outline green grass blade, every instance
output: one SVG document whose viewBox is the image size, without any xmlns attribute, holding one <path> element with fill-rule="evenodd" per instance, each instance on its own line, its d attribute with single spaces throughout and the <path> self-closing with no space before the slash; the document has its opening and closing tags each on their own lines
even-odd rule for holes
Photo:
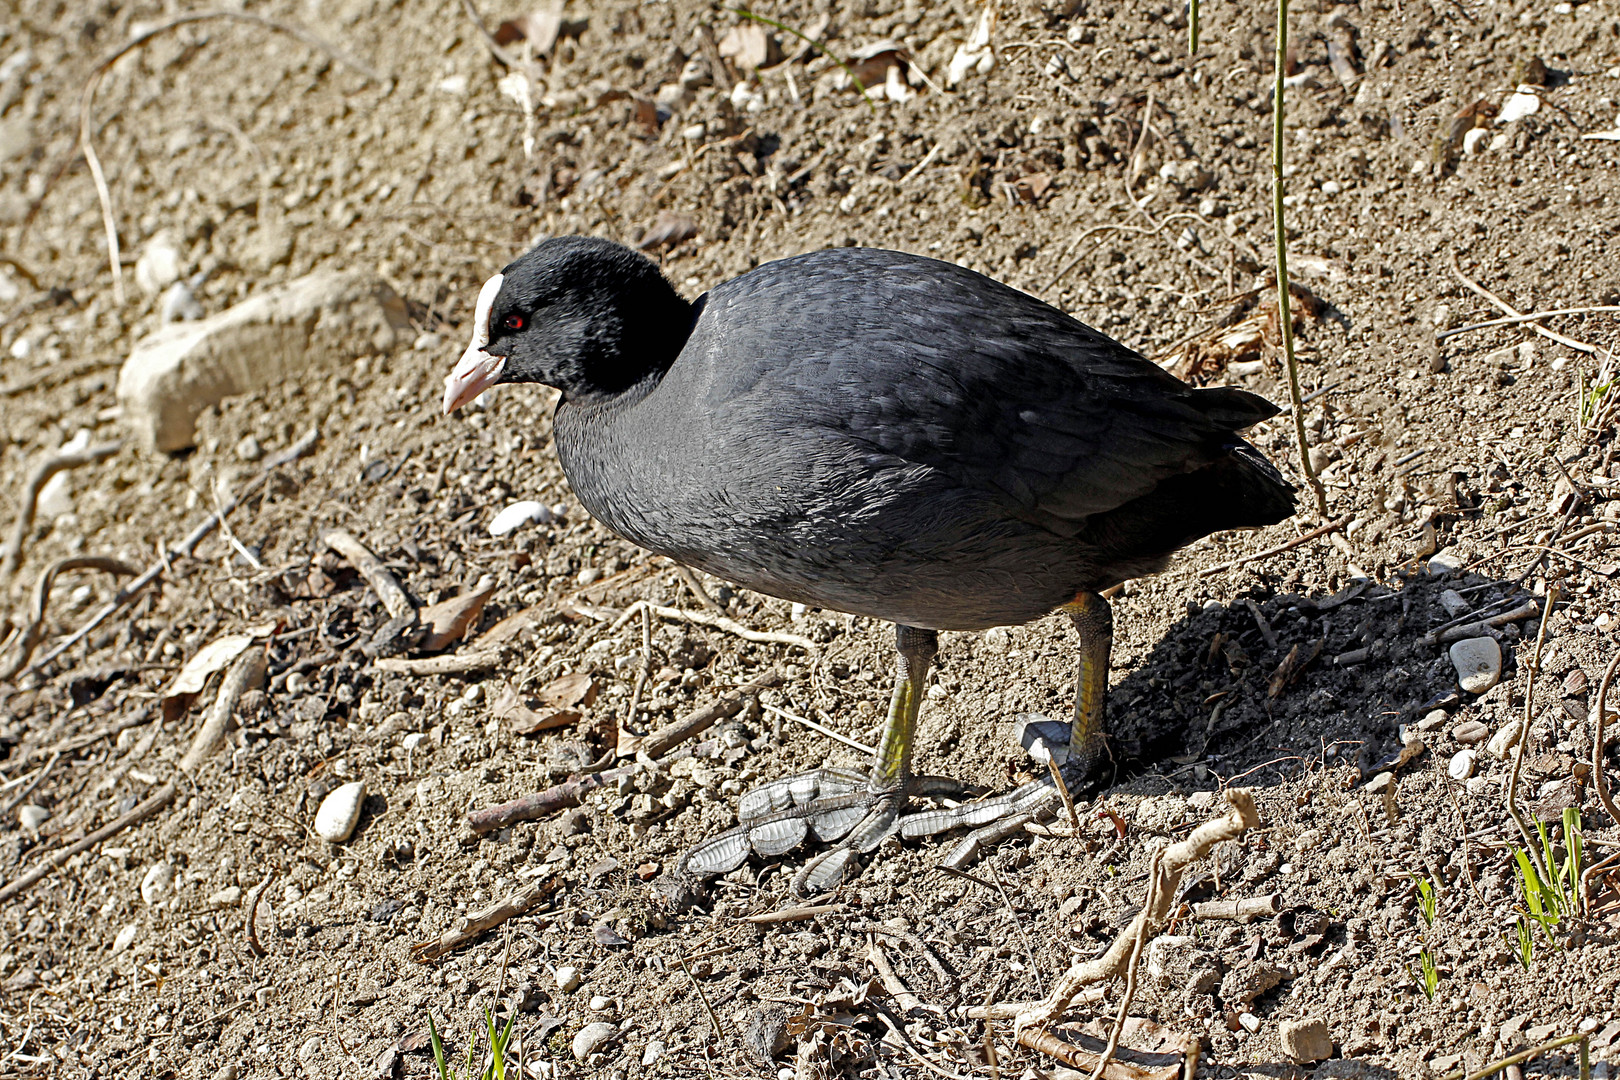
<svg viewBox="0 0 1620 1080">
<path fill-rule="evenodd" d="M 1189 55 L 1197 54 L 1199 35 L 1199 17 L 1200 11 L 1199 0 L 1190 0 L 1189 7 Z"/>
<path fill-rule="evenodd" d="M 431 1044 L 440 1080 L 454 1080 L 454 1074 L 447 1065 L 442 1042 L 430 1012 L 428 1018 L 430 1029 Z"/>
</svg>

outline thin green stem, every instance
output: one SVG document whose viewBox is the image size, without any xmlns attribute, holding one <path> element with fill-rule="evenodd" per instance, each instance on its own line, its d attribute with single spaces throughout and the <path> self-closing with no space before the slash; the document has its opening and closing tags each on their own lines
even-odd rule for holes
<svg viewBox="0 0 1620 1080">
<path fill-rule="evenodd" d="M 1325 491 L 1312 466 L 1309 455 L 1297 361 L 1295 356 L 1286 251 L 1286 231 L 1284 213 L 1284 80 L 1286 64 L 1288 0 L 1277 0 L 1273 141 L 1274 219 L 1279 322 L 1301 467 L 1314 496 L 1318 514 L 1325 520 L 1328 514 Z"/>
<path fill-rule="evenodd" d="M 843 70 L 849 77 L 860 93 L 864 101 L 875 117 L 876 107 L 863 82 L 846 62 L 829 50 L 822 41 L 813 39 L 794 28 L 777 20 L 752 12 L 744 7 L 729 9 L 734 13 L 750 20 L 764 24 L 791 35 L 823 53 Z"/>
<path fill-rule="evenodd" d="M 1189 55 L 1196 54 L 1198 46 L 1199 32 L 1199 15 L 1200 11 L 1199 0 L 1190 0 L 1189 5 Z"/>
</svg>

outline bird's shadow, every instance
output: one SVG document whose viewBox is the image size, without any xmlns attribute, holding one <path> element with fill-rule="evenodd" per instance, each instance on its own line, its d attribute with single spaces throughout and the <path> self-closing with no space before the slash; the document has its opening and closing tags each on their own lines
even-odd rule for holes
<svg viewBox="0 0 1620 1080">
<path fill-rule="evenodd" d="M 1327 761 L 1355 763 L 1368 776 L 1401 749 L 1401 727 L 1440 710 L 1451 711 L 1479 696 L 1461 692 L 1445 629 L 1504 613 L 1539 601 L 1514 583 L 1472 575 L 1433 576 L 1422 571 L 1384 583 L 1358 579 L 1336 593 L 1311 596 L 1258 586 L 1228 604 L 1209 604 L 1180 618 L 1152 649 L 1110 692 L 1108 728 L 1113 738 L 1116 784 L 1150 772 L 1166 775 L 1187 771 L 1251 785 L 1273 784 Z M 1504 679 L 1513 667 L 1513 646 L 1534 623 L 1524 618 L 1473 636 L 1495 636 L 1502 646 Z"/>
</svg>

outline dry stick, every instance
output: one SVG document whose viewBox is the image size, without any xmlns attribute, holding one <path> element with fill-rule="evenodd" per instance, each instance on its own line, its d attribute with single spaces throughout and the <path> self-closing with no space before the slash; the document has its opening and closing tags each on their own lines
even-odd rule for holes
<svg viewBox="0 0 1620 1080">
<path fill-rule="evenodd" d="M 1555 309 L 1510 316 L 1472 324 L 1444 331 L 1436 335 L 1436 341 L 1442 341 L 1454 336 L 1474 331 L 1536 321 L 1548 317 L 1597 313 L 1620 312 L 1620 306 L 1606 305 Z"/>
<path fill-rule="evenodd" d="M 1534 863 L 1543 880 L 1549 880 L 1549 868 L 1543 865 L 1537 846 L 1516 804 L 1517 791 L 1524 754 L 1533 713 L 1533 694 L 1542 650 L 1546 635 L 1552 607 L 1559 595 L 1559 587 L 1551 586 L 1548 592 L 1530 664 L 1526 672 L 1525 704 L 1521 727 L 1515 746 L 1515 754 L 1505 798 L 1506 807 L 1518 828 L 1525 843 L 1525 849 Z"/>
<path fill-rule="evenodd" d="M 499 648 L 421 658 L 377 658 L 372 665 L 381 671 L 415 675 L 445 675 L 490 670 L 500 665 L 502 652 Z"/>
<path fill-rule="evenodd" d="M 701 1004 L 713 1028 L 717 1040 L 724 1043 L 724 1033 L 716 1016 L 702 988 L 688 966 L 686 960 L 681 957 L 677 957 L 678 962 L 683 970 L 687 975 L 697 993 Z"/>
<path fill-rule="evenodd" d="M 926 1008 L 920 999 L 909 990 L 893 968 L 880 944 L 869 936 L 868 947 L 868 961 L 877 973 L 883 985 L 903 1013 Z"/>
<path fill-rule="evenodd" d="M 1048 771 L 1061 798 L 1069 819 L 1071 828 L 1076 836 L 1080 833 L 1081 825 L 1072 795 L 1064 778 L 1054 759 L 1048 754 L 1047 761 Z"/>
<path fill-rule="evenodd" d="M 1221 841 L 1235 839 L 1261 823 L 1249 789 L 1231 788 L 1224 793 L 1232 809 L 1222 817 L 1199 826 L 1185 839 L 1165 848 L 1157 871 L 1161 881 L 1149 891 L 1155 903 L 1143 906 L 1131 924 L 1101 956 L 1075 965 L 1059 979 L 1052 992 L 1042 1002 L 979 1007 L 967 1010 L 968 1017 L 976 1019 L 1014 1019 L 1021 1028 L 1049 1021 L 1060 1015 L 1083 987 L 1123 974 L 1141 925 L 1149 927 L 1149 936 L 1165 926 L 1182 876 L 1190 865 L 1203 858 Z"/>
<path fill-rule="evenodd" d="M 92 108 L 94 96 L 104 75 L 122 56 L 160 34 L 184 25 L 214 19 L 225 19 L 245 22 L 290 35 L 377 83 L 385 81 L 378 73 L 302 28 L 245 12 L 220 10 L 183 15 L 152 28 L 132 38 L 100 61 L 86 83 L 81 96 L 79 142 L 97 190 L 108 247 L 109 265 L 113 276 L 115 304 L 121 307 L 125 301 L 121 270 L 121 255 L 115 217 L 110 193 L 102 166 L 94 148 L 92 136 Z"/>
<path fill-rule="evenodd" d="M 763 703 L 761 708 L 800 724 L 807 728 L 863 753 L 868 756 L 875 756 L 876 750 L 814 721 L 767 703 Z"/>
<path fill-rule="evenodd" d="M 12 811 L 32 794 L 50 773 L 63 755 L 63 751 L 58 750 L 41 769 L 37 770 L 29 783 L 0 810 L 0 819 L 8 816 Z"/>
<path fill-rule="evenodd" d="M 1464 286 L 1504 311 L 1507 315 L 1522 319 L 1522 314 L 1498 296 L 1475 281 L 1462 272 L 1454 250 L 1451 254 L 1451 266 L 1454 273 Z M 1531 323 L 1530 327 L 1543 337 L 1582 353 L 1593 355 L 1598 351 L 1595 347 L 1557 333 L 1537 323 Z"/>
<path fill-rule="evenodd" d="M 347 531 L 334 529 L 322 534 L 321 539 L 326 546 L 349 561 L 379 597 L 391 618 L 398 618 L 414 611 L 415 605 L 393 574 L 369 548 Z"/>
<path fill-rule="evenodd" d="M 708 593 L 692 569 L 681 563 L 674 563 L 676 572 L 686 586 L 705 608 L 718 615 L 724 615 L 724 609 Z"/>
<path fill-rule="evenodd" d="M 266 649 L 251 646 L 235 660 L 222 682 L 208 714 L 179 765 L 182 771 L 192 773 L 217 750 L 225 738 L 227 729 L 237 702 L 246 691 L 259 688 L 263 684 L 267 666 Z"/>
<path fill-rule="evenodd" d="M 1140 960 L 1150 931 L 1147 923 L 1140 923 L 1137 928 L 1137 933 L 1125 971 L 1126 983 L 1107 1042 L 1091 1075 L 1090 1080 L 1101 1080 L 1105 1069 L 1117 1050 L 1119 1042 L 1136 989 Z M 1144 906 L 1153 907 L 1157 902 L 1156 890 L 1162 886 L 1158 871 L 1164 853 L 1162 849 L 1154 854 L 1149 869 L 1149 889 Z"/>
<path fill-rule="evenodd" d="M 72 452 L 52 452 L 41 458 L 27 476 L 19 500 L 19 510 L 12 534 L 0 549 L 0 578 L 11 576 L 19 568 L 23 548 L 34 520 L 40 492 L 51 478 L 61 471 L 96 463 L 118 452 L 123 442 L 116 440 Z"/>
<path fill-rule="evenodd" d="M 1318 513 L 1325 520 L 1328 515 L 1325 491 L 1310 461 L 1297 359 L 1295 355 L 1286 249 L 1287 242 L 1284 209 L 1284 86 L 1287 61 L 1287 24 L 1288 0 L 1277 0 L 1272 150 L 1274 238 L 1278 295 L 1278 318 L 1301 468 L 1313 493 Z"/>
<path fill-rule="evenodd" d="M 839 903 L 803 906 L 785 908 L 770 912 L 741 917 L 739 921 L 759 925 L 763 925 L 799 921 L 815 918 L 821 915 L 842 912 L 847 905 Z"/>
<path fill-rule="evenodd" d="M 1597 716 L 1595 726 L 1592 768 L 1596 790 L 1601 803 L 1610 816 L 1612 823 L 1620 825 L 1620 814 L 1609 790 L 1604 764 L 1606 753 L 1606 741 L 1605 730 L 1606 722 L 1607 694 L 1616 671 L 1620 664 L 1620 653 L 1618 653 L 1607 668 L 1601 682 L 1597 698 Z"/>
<path fill-rule="evenodd" d="M 74 556 L 57 561 L 46 568 L 36 584 L 29 612 L 29 622 L 16 636 L 12 645 L 13 659 L 0 663 L 0 680 L 10 679 L 24 668 L 46 631 L 46 613 L 50 594 L 56 578 L 63 572 L 86 569 L 102 570 L 117 575 L 136 574 L 136 569 L 117 559 L 104 556 Z"/>
<path fill-rule="evenodd" d="M 0 888 L 0 903 L 6 902 L 30 887 L 67 862 L 74 856 L 90 849 L 127 828 L 145 820 L 171 804 L 177 795 L 176 784 L 170 781 L 157 790 L 154 794 L 127 813 L 68 847 L 56 851 L 23 875 Z"/>
<path fill-rule="evenodd" d="M 793 645 L 813 652 L 816 644 L 808 638 L 801 635 L 773 632 L 755 631 L 727 617 L 703 612 L 697 612 L 654 605 L 649 605 L 649 610 L 663 619 L 677 620 L 719 629 L 751 642 Z"/>
<path fill-rule="evenodd" d="M 273 868 L 269 875 L 257 886 L 249 892 L 246 905 L 247 915 L 245 926 L 250 952 L 257 957 L 268 956 L 268 951 L 260 940 L 257 931 L 258 913 L 261 903 L 273 882 L 277 879 L 277 873 Z"/>
<path fill-rule="evenodd" d="M 558 881 L 554 878 L 546 881 L 533 883 L 480 911 L 464 917 L 434 940 L 413 945 L 411 951 L 413 958 L 419 962 L 426 962 L 438 958 L 513 918 L 528 912 L 557 887 Z"/>
<path fill-rule="evenodd" d="M 582 776 L 498 806 L 468 812 L 467 820 L 470 827 L 479 834 L 524 821 L 533 820 L 579 804 L 588 792 L 617 783 L 620 778 L 634 775 L 645 766 L 639 762 L 601 772 Z M 719 720 L 736 715 L 751 695 L 780 681 L 780 675 L 773 670 L 704 708 L 649 735 L 641 742 L 641 753 L 651 760 L 705 730 Z"/>
<path fill-rule="evenodd" d="M 311 431 L 286 450 L 268 461 L 258 475 L 205 519 L 174 548 L 160 552 L 161 558 L 132 582 L 82 626 L 29 666 L 28 671 L 37 671 L 77 643 L 129 603 L 145 588 L 162 578 L 170 560 L 176 557 L 190 557 L 198 544 L 217 527 L 222 518 L 266 483 L 275 469 L 298 459 L 308 452 L 318 439 L 318 431 Z"/>
<path fill-rule="evenodd" d="M 1549 1051 L 1577 1042 L 1583 1043 L 1583 1056 L 1589 1035 L 1578 1033 L 1552 1040 L 1483 1066 L 1480 1070 L 1469 1072 L 1466 1068 L 1457 1070 L 1444 1076 L 1441 1080 L 1484 1080 L 1495 1075 L 1508 1067 L 1524 1062 Z"/>
<path fill-rule="evenodd" d="M 1193 915 L 1195 919 L 1223 919 L 1238 920 L 1276 915 L 1281 911 L 1280 894 L 1274 893 L 1266 896 L 1201 902 L 1193 904 Z"/>
<path fill-rule="evenodd" d="M 1321 536 L 1344 528 L 1352 519 L 1352 515 L 1346 515 L 1338 519 L 1318 527 L 1287 542 L 1266 550 L 1200 571 L 1198 577 L 1206 577 L 1284 552 Z"/>
<path fill-rule="evenodd" d="M 1077 1070 L 1083 1070 L 1102 1060 L 1098 1055 L 1074 1045 L 1045 1030 L 1034 1028 L 1025 1028 L 1018 1033 L 1017 1043 L 1053 1058 Z M 1133 1064 L 1119 1061 L 1107 1061 L 1102 1077 L 1106 1080 L 1177 1080 L 1183 1073 L 1181 1064 L 1153 1070 Z"/>
</svg>

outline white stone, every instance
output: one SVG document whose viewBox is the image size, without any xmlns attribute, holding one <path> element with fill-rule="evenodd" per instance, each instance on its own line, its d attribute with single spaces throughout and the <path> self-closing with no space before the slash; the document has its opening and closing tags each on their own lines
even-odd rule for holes
<svg viewBox="0 0 1620 1080">
<path fill-rule="evenodd" d="M 1451 589 L 1445 589 L 1440 592 L 1438 598 L 1439 602 L 1448 615 L 1454 618 L 1467 613 L 1471 608 L 1469 601 L 1456 591 Z"/>
<path fill-rule="evenodd" d="M 585 1061 L 588 1057 L 617 1033 L 615 1024 L 599 1021 L 587 1025 L 576 1034 L 572 1042 L 572 1052 L 577 1061 Z"/>
<path fill-rule="evenodd" d="M 1252 1013 L 1248 1012 L 1243 1012 L 1238 1018 L 1239 1024 L 1247 1031 L 1252 1034 L 1257 1032 L 1261 1025 L 1260 1019 Z"/>
<path fill-rule="evenodd" d="M 308 372 L 371 354 L 390 351 L 412 333 L 403 300 L 381 279 L 365 272 L 319 272 L 264 292 L 215 315 L 198 321 L 167 324 L 137 343 L 121 369 L 117 393 L 123 420 L 150 448 L 170 453 L 193 445 L 196 415 L 223 398 L 286 383 L 308 381 Z"/>
<path fill-rule="evenodd" d="M 1452 664 L 1456 670 L 1461 688 L 1468 693 L 1481 694 L 1493 687 L 1501 678 L 1502 658 L 1500 646 L 1495 639 L 1488 637 L 1462 639 L 1452 644 L 1449 653 Z"/>
<path fill-rule="evenodd" d="M 139 288 L 149 296 L 157 296 L 181 278 L 183 271 L 181 254 L 172 234 L 162 229 L 148 240 L 135 264 L 134 277 Z"/>
<path fill-rule="evenodd" d="M 493 536 L 505 535 L 529 523 L 550 524 L 555 520 L 550 508 L 537 501 L 526 500 L 510 504 L 497 513 L 488 526 L 488 533 Z"/>
<path fill-rule="evenodd" d="M 235 907 L 240 903 L 242 894 L 240 887 L 233 885 L 220 890 L 209 897 L 209 904 L 214 907 Z"/>
<path fill-rule="evenodd" d="M 592 996 L 589 1002 L 589 1009 L 594 1012 L 601 1012 L 609 1010 L 612 1006 L 612 999 L 604 995 L 597 994 Z"/>
<path fill-rule="evenodd" d="M 1464 749 L 1453 755 L 1448 763 L 1448 774 L 1453 780 L 1462 781 L 1467 780 L 1472 774 L 1475 762 L 1475 751 L 1468 749 Z"/>
<path fill-rule="evenodd" d="M 18 809 L 18 821 L 20 826 L 29 833 L 37 833 L 41 827 L 51 816 L 47 809 L 33 804 L 26 804 Z"/>
<path fill-rule="evenodd" d="M 428 737 L 426 733 L 418 732 L 413 732 L 405 735 L 401 741 L 402 748 L 408 751 L 413 751 L 419 747 L 426 741 Z"/>
<path fill-rule="evenodd" d="M 131 945 L 138 934 L 140 929 L 139 925 L 133 923 L 127 925 L 120 930 L 115 937 L 112 945 L 111 952 L 115 956 L 123 952 Z"/>
<path fill-rule="evenodd" d="M 555 980 L 558 987 L 563 993 L 571 993 L 581 985 L 582 977 L 578 968 L 571 966 L 563 966 L 556 969 Z"/>
<path fill-rule="evenodd" d="M 1465 155 L 1472 156 L 1478 152 L 1480 145 L 1489 134 L 1487 129 L 1475 127 L 1470 129 L 1463 135 L 1462 148 Z"/>
<path fill-rule="evenodd" d="M 1456 572 L 1464 564 L 1461 556 L 1449 550 L 1445 549 L 1437 552 L 1428 559 L 1427 570 L 1430 576 L 1439 577 Z"/>
<path fill-rule="evenodd" d="M 1514 720 L 1504 726 L 1491 736 L 1486 747 L 1488 753 L 1499 759 L 1506 759 L 1518 742 L 1522 728 L 1522 720 Z"/>
<path fill-rule="evenodd" d="M 1503 105 L 1496 119 L 1497 126 L 1503 126 L 1516 122 L 1538 112 L 1541 106 L 1541 99 L 1535 88 L 1528 86 L 1521 86 Z"/>
<path fill-rule="evenodd" d="M 1493 136 L 1488 148 L 1491 153 L 1499 152 L 1507 148 L 1510 144 L 1511 140 L 1507 133 L 1503 132 Z"/>
<path fill-rule="evenodd" d="M 355 781 L 341 786 L 329 793 L 323 801 L 316 815 L 314 827 L 319 836 L 330 843 L 343 843 L 351 837 L 357 824 L 366 795 L 366 785 L 364 781 Z"/>
<path fill-rule="evenodd" d="M 166 895 L 173 884 L 175 872 L 174 867 L 165 861 L 151 865 L 144 875 L 140 887 L 140 893 L 144 902 L 148 904 L 156 903 Z"/>
<path fill-rule="evenodd" d="M 662 1040 L 655 1039 L 648 1042 L 645 1048 L 640 1062 L 644 1068 L 652 1065 L 665 1053 L 666 1045 Z"/>
</svg>

